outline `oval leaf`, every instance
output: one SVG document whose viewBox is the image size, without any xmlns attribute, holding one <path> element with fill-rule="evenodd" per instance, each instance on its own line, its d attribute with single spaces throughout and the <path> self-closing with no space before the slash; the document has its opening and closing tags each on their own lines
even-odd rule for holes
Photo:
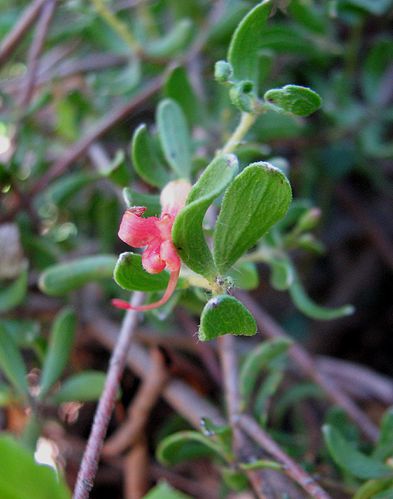
<svg viewBox="0 0 393 499">
<path fill-rule="evenodd" d="M 192 166 L 191 162 L 190 139 L 188 127 L 184 114 L 177 102 L 171 99 L 164 99 L 158 106 L 156 119 L 159 137 L 165 158 L 179 178 L 189 178 Z"/>
<path fill-rule="evenodd" d="M 155 57 L 170 57 L 176 54 L 180 50 L 184 49 L 190 40 L 193 28 L 193 22 L 189 19 L 182 19 L 177 22 L 173 29 L 160 39 L 154 40 L 146 44 L 144 51 L 149 55 Z"/>
<path fill-rule="evenodd" d="M 146 182 L 151 185 L 158 187 L 162 187 L 170 181 L 170 175 L 161 162 L 152 139 L 150 136 L 145 124 L 141 124 L 135 131 L 132 138 L 131 147 L 131 156 L 134 168 L 138 175 Z"/>
<path fill-rule="evenodd" d="M 264 95 L 264 99 L 268 102 L 287 112 L 301 116 L 307 116 L 313 113 L 321 107 L 322 103 L 321 97 L 315 92 L 309 88 L 295 85 L 287 85 L 279 89 L 269 89 Z"/>
<path fill-rule="evenodd" d="M 113 275 L 114 279 L 119 286 L 129 291 L 146 291 L 151 292 L 165 290 L 167 286 L 169 278 L 168 272 L 164 271 L 157 274 L 151 274 L 145 271 L 142 265 L 142 260 L 141 255 L 130 252 L 125 252 L 120 255 L 115 267 Z"/>
<path fill-rule="evenodd" d="M 19 350 L 14 342 L 0 323 L 0 366 L 6 377 L 16 390 L 19 393 L 23 396 L 27 395 L 28 391 L 27 374 L 24 362 Z"/>
<path fill-rule="evenodd" d="M 61 263 L 50 267 L 39 277 L 39 287 L 46 294 L 54 296 L 60 296 L 77 289 L 90 282 L 94 282 L 106 278 L 111 278 L 116 264 L 117 258 L 111 255 L 98 255 L 83 258 L 69 262 Z"/>
<path fill-rule="evenodd" d="M 224 273 L 248 250 L 279 220 L 285 215 L 291 200 L 291 187 L 285 175 L 279 170 L 268 163 L 260 162 L 248 166 L 232 183 L 225 193 L 220 213 L 217 220 L 214 236 L 214 256 L 216 264 L 220 272 Z"/>
<path fill-rule="evenodd" d="M 266 23 L 271 10 L 271 1 L 267 0 L 255 6 L 242 20 L 233 34 L 229 48 L 227 58 L 233 69 L 233 75 L 236 80 L 248 80 L 252 81 L 257 89 L 259 71 L 258 64 L 258 57 L 261 45 L 262 37 L 262 29 Z"/>
<path fill-rule="evenodd" d="M 50 399 L 55 403 L 61 403 L 74 401 L 85 402 L 98 400 L 100 397 L 104 387 L 106 378 L 106 373 L 98 371 L 91 370 L 69 377 L 62 385 L 57 393 Z"/>
<path fill-rule="evenodd" d="M 68 362 L 74 340 L 76 327 L 76 315 L 69 309 L 64 309 L 57 315 L 53 325 L 50 337 L 48 349 L 45 358 L 40 383 L 40 398 L 42 399 L 53 385 L 58 379 L 62 373 Z"/>
<path fill-rule="evenodd" d="M 199 327 L 198 336 L 201 341 L 207 341 L 226 334 L 239 335 L 245 335 L 250 336 L 256 334 L 257 330 L 255 319 L 244 305 L 235 298 L 228 295 L 219 295 L 210 299 L 204 308 L 201 317 L 201 322 Z"/>
<path fill-rule="evenodd" d="M 0 292 L 0 312 L 4 312 L 9 310 L 19 305 L 24 299 L 26 294 L 28 283 L 28 273 L 25 269 L 18 277 L 15 281 L 10 284 L 7 288 Z"/>
<path fill-rule="evenodd" d="M 161 482 L 152 489 L 150 490 L 148 494 L 143 497 L 143 499 L 191 499 L 190 496 L 184 494 L 176 490 L 169 485 L 165 482 Z"/>
<path fill-rule="evenodd" d="M 157 458 L 163 465 L 173 465 L 188 459 L 194 459 L 201 456 L 211 455 L 213 453 L 225 460 L 226 458 L 225 454 L 220 446 L 207 437 L 195 431 L 181 431 L 164 438 L 160 443 L 156 452 Z M 191 446 L 188 444 L 195 444 Z"/>
<path fill-rule="evenodd" d="M 378 441 L 373 453 L 373 457 L 384 460 L 393 454 L 393 409 L 389 408 L 385 413 L 382 420 L 381 425 L 379 437 Z"/>
<path fill-rule="evenodd" d="M 337 465 L 357 478 L 368 479 L 388 477 L 393 475 L 393 470 L 381 461 L 367 456 L 363 454 L 353 447 L 342 435 L 339 430 L 329 425 L 324 425 L 323 430 L 324 438 L 330 454 Z"/>
<path fill-rule="evenodd" d="M 202 104 L 195 93 L 187 75 L 185 68 L 181 67 L 176 67 L 171 73 L 166 81 L 164 90 L 167 97 L 176 101 L 180 105 L 186 116 L 190 126 L 200 120 L 202 113 Z"/>
<path fill-rule="evenodd" d="M 57 476 L 55 471 L 48 466 L 40 465 L 36 463 L 32 454 L 23 446 L 18 443 L 9 436 L 1 436 L 0 441 L 0 499 L 71 499 L 71 495 L 67 489 L 62 479 Z"/>
<path fill-rule="evenodd" d="M 202 226 L 203 220 L 207 210 L 214 200 L 222 193 L 232 180 L 238 169 L 238 163 L 235 155 L 224 155 L 216 158 L 210 163 L 191 190 L 187 199 L 186 207 L 182 209 L 176 218 L 172 231 L 173 240 L 176 248 L 181 258 L 187 266 L 197 273 L 209 278 L 213 278 L 216 274 L 216 270 L 212 256 L 205 240 Z"/>
<path fill-rule="evenodd" d="M 259 276 L 257 268 L 255 264 L 251 262 L 242 262 L 235 264 L 229 273 L 229 276 L 233 279 L 235 287 L 246 290 L 249 290 L 257 288 L 259 283 Z"/>
<path fill-rule="evenodd" d="M 287 290 L 293 282 L 294 278 L 294 273 L 292 265 L 286 259 L 282 258 L 273 258 L 269 260 L 269 264 L 271 268 L 271 276 L 270 281 L 273 288 L 280 291 Z"/>
<path fill-rule="evenodd" d="M 245 402 L 246 401 L 254 389 L 257 378 L 261 370 L 269 366 L 271 362 L 288 350 L 292 343 L 291 339 L 283 338 L 272 340 L 263 342 L 248 355 L 245 360 L 240 371 L 239 382 L 241 396 Z"/>
</svg>

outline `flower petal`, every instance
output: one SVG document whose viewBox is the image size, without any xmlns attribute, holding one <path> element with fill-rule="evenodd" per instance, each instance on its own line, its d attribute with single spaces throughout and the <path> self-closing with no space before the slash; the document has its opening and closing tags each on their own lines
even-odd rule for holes
<svg viewBox="0 0 393 499">
<path fill-rule="evenodd" d="M 146 210 L 142 207 L 134 207 L 129 209 L 124 214 L 120 226 L 118 234 L 119 238 L 130 246 L 138 248 L 146 246 L 149 242 L 155 238 L 160 238 L 160 233 L 157 224 L 159 220 L 157 217 L 142 218 L 141 214 Z"/>
<path fill-rule="evenodd" d="M 146 271 L 152 274 L 155 274 L 161 272 L 166 268 L 166 264 L 160 253 L 161 240 L 157 238 L 149 243 L 147 247 L 142 254 L 142 264 Z"/>
<path fill-rule="evenodd" d="M 179 269 L 181 265 L 181 261 L 173 244 L 171 240 L 166 240 L 161 244 L 160 251 L 161 258 L 166 262 L 166 268 L 170 271 L 175 271 Z"/>
</svg>

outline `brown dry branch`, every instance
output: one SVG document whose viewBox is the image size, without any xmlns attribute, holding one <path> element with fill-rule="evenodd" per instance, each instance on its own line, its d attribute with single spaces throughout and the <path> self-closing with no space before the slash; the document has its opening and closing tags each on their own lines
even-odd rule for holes
<svg viewBox="0 0 393 499">
<path fill-rule="evenodd" d="M 316 364 L 311 356 L 300 345 L 296 344 L 289 349 L 289 354 L 295 363 L 300 367 L 304 374 L 320 386 L 331 401 L 341 407 L 352 421 L 360 428 L 364 435 L 371 441 L 376 441 L 378 437 L 378 429 L 374 424 L 362 410 L 343 392 L 328 378 L 319 371 Z M 288 336 L 278 323 L 268 314 L 247 294 L 243 292 L 238 292 L 237 295 L 250 310 L 256 319 L 262 335 L 272 338 L 288 338 Z"/>
<path fill-rule="evenodd" d="M 9 34 L 4 39 L 0 47 L 0 66 L 6 62 L 12 53 L 17 47 L 30 27 L 32 25 L 39 14 L 42 7 L 47 0 L 34 0 L 25 10 Z"/>
<path fill-rule="evenodd" d="M 194 389 L 180 379 L 172 378 L 161 393 L 170 406 L 193 426 L 199 430 L 202 417 L 206 417 L 210 419 L 216 424 L 224 424 L 225 422 L 219 410 L 203 397 Z M 89 287 L 89 289 L 86 293 L 89 304 L 86 303 L 85 316 L 89 333 L 98 341 L 110 350 L 112 350 L 116 342 L 118 335 L 118 328 L 116 324 L 105 318 L 95 303 L 98 299 L 96 293 L 92 292 L 93 287 Z M 134 342 L 132 348 L 127 356 L 127 364 L 137 376 L 143 379 L 147 377 L 152 367 L 150 358 L 145 348 Z"/>
<path fill-rule="evenodd" d="M 238 385 L 238 371 L 236 350 L 235 346 L 236 338 L 232 336 L 229 335 L 218 338 L 218 343 L 223 374 L 224 388 L 228 415 L 233 434 L 233 450 L 238 460 L 243 461 L 249 461 L 251 456 L 255 455 L 249 443 L 245 438 L 244 433 L 240 431 L 239 425 L 241 418 Z M 281 474 L 270 470 L 261 470 L 257 471 L 248 471 L 247 475 L 258 497 L 265 499 L 273 499 L 277 497 L 282 497 L 285 493 L 294 499 L 301 497 L 291 481 Z M 304 489 L 304 476 L 300 474 L 287 475 Z M 328 499 L 328 495 L 310 495 L 316 499 Z M 275 444 L 282 455 L 286 454 Z M 312 478 L 308 477 L 309 483 L 313 482 Z M 306 491 L 310 493 L 314 489 L 310 488 Z"/>
<path fill-rule="evenodd" d="M 55 11 L 56 4 L 56 0 L 46 0 L 45 4 L 43 5 L 40 17 L 36 27 L 35 34 L 28 54 L 27 65 L 27 73 L 25 87 L 20 101 L 20 105 L 23 111 L 29 104 L 33 95 L 39 60 L 40 55 L 43 48 L 52 18 Z"/>
<path fill-rule="evenodd" d="M 316 482 L 312 477 L 308 474 L 279 447 L 276 443 L 258 424 L 250 415 L 242 415 L 239 420 L 239 424 L 243 431 L 252 439 L 256 442 L 266 451 L 280 463 L 283 465 L 283 472 L 302 487 L 310 496 L 316 499 L 329 499 L 330 497 Z"/>
<path fill-rule="evenodd" d="M 74 492 L 74 499 L 87 499 L 92 488 L 98 465 L 99 457 L 117 395 L 120 380 L 125 367 L 128 352 L 137 322 L 137 312 L 131 310 L 127 312 L 123 321 L 120 333 L 114 347 L 103 391 L 95 415 L 91 431 L 81 464 Z M 143 293 L 136 292 L 131 302 L 134 307 L 140 305 L 143 300 Z"/>
<path fill-rule="evenodd" d="M 138 391 L 129 408 L 126 421 L 122 425 L 107 441 L 104 446 L 102 453 L 104 457 L 110 457 L 121 453 L 137 441 L 142 433 L 152 409 L 161 395 L 163 389 L 169 378 L 169 374 L 165 364 L 165 360 L 161 352 L 157 349 L 153 349 L 150 354 L 151 369 L 148 374 L 143 380 L 142 384 Z"/>
<path fill-rule="evenodd" d="M 125 499 L 139 499 L 145 496 L 148 490 L 149 482 L 149 475 L 148 471 L 149 465 L 149 452 L 146 440 L 143 436 L 138 439 L 133 447 L 128 453 L 123 463 L 124 469 L 124 493 Z"/>
</svg>

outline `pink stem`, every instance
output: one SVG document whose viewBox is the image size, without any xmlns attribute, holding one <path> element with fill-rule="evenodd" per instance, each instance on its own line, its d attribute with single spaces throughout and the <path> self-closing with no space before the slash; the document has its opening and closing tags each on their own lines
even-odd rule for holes
<svg viewBox="0 0 393 499">
<path fill-rule="evenodd" d="M 113 299 L 112 303 L 115 307 L 126 310 L 143 311 L 151 310 L 158 308 L 166 303 L 172 295 L 176 288 L 177 283 L 179 278 L 180 268 L 175 271 L 171 272 L 168 284 L 165 292 L 161 299 L 155 302 L 149 304 L 138 306 L 134 306 L 130 305 L 127 301 L 119 299 Z"/>
</svg>

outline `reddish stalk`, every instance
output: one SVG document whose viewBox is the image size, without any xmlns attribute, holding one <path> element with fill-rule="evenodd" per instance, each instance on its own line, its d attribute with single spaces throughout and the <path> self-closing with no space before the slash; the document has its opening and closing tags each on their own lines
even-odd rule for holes
<svg viewBox="0 0 393 499">
<path fill-rule="evenodd" d="M 289 477 L 302 487 L 304 491 L 308 493 L 313 499 L 330 499 L 330 497 L 315 481 L 312 477 L 308 474 L 281 449 L 276 443 L 257 423 L 253 418 L 247 415 L 242 415 L 239 420 L 239 424 L 243 431 L 273 457 L 283 465 L 283 472 Z"/>
<path fill-rule="evenodd" d="M 82 460 L 75 487 L 73 499 L 87 499 L 93 486 L 95 476 L 97 471 L 99 458 L 105 436 L 117 395 L 120 380 L 124 370 L 130 345 L 137 323 L 137 313 L 134 311 L 128 311 L 123 321 L 121 331 L 113 351 L 103 392 L 100 399 L 95 415 L 92 428 Z M 138 292 L 133 295 L 132 306 L 139 306 L 143 299 L 143 293 Z"/>
<path fill-rule="evenodd" d="M 0 47 L 0 66 L 5 63 L 21 41 L 25 34 L 34 22 L 46 0 L 34 0 L 24 11 L 19 20 L 8 35 L 4 39 Z"/>
</svg>

